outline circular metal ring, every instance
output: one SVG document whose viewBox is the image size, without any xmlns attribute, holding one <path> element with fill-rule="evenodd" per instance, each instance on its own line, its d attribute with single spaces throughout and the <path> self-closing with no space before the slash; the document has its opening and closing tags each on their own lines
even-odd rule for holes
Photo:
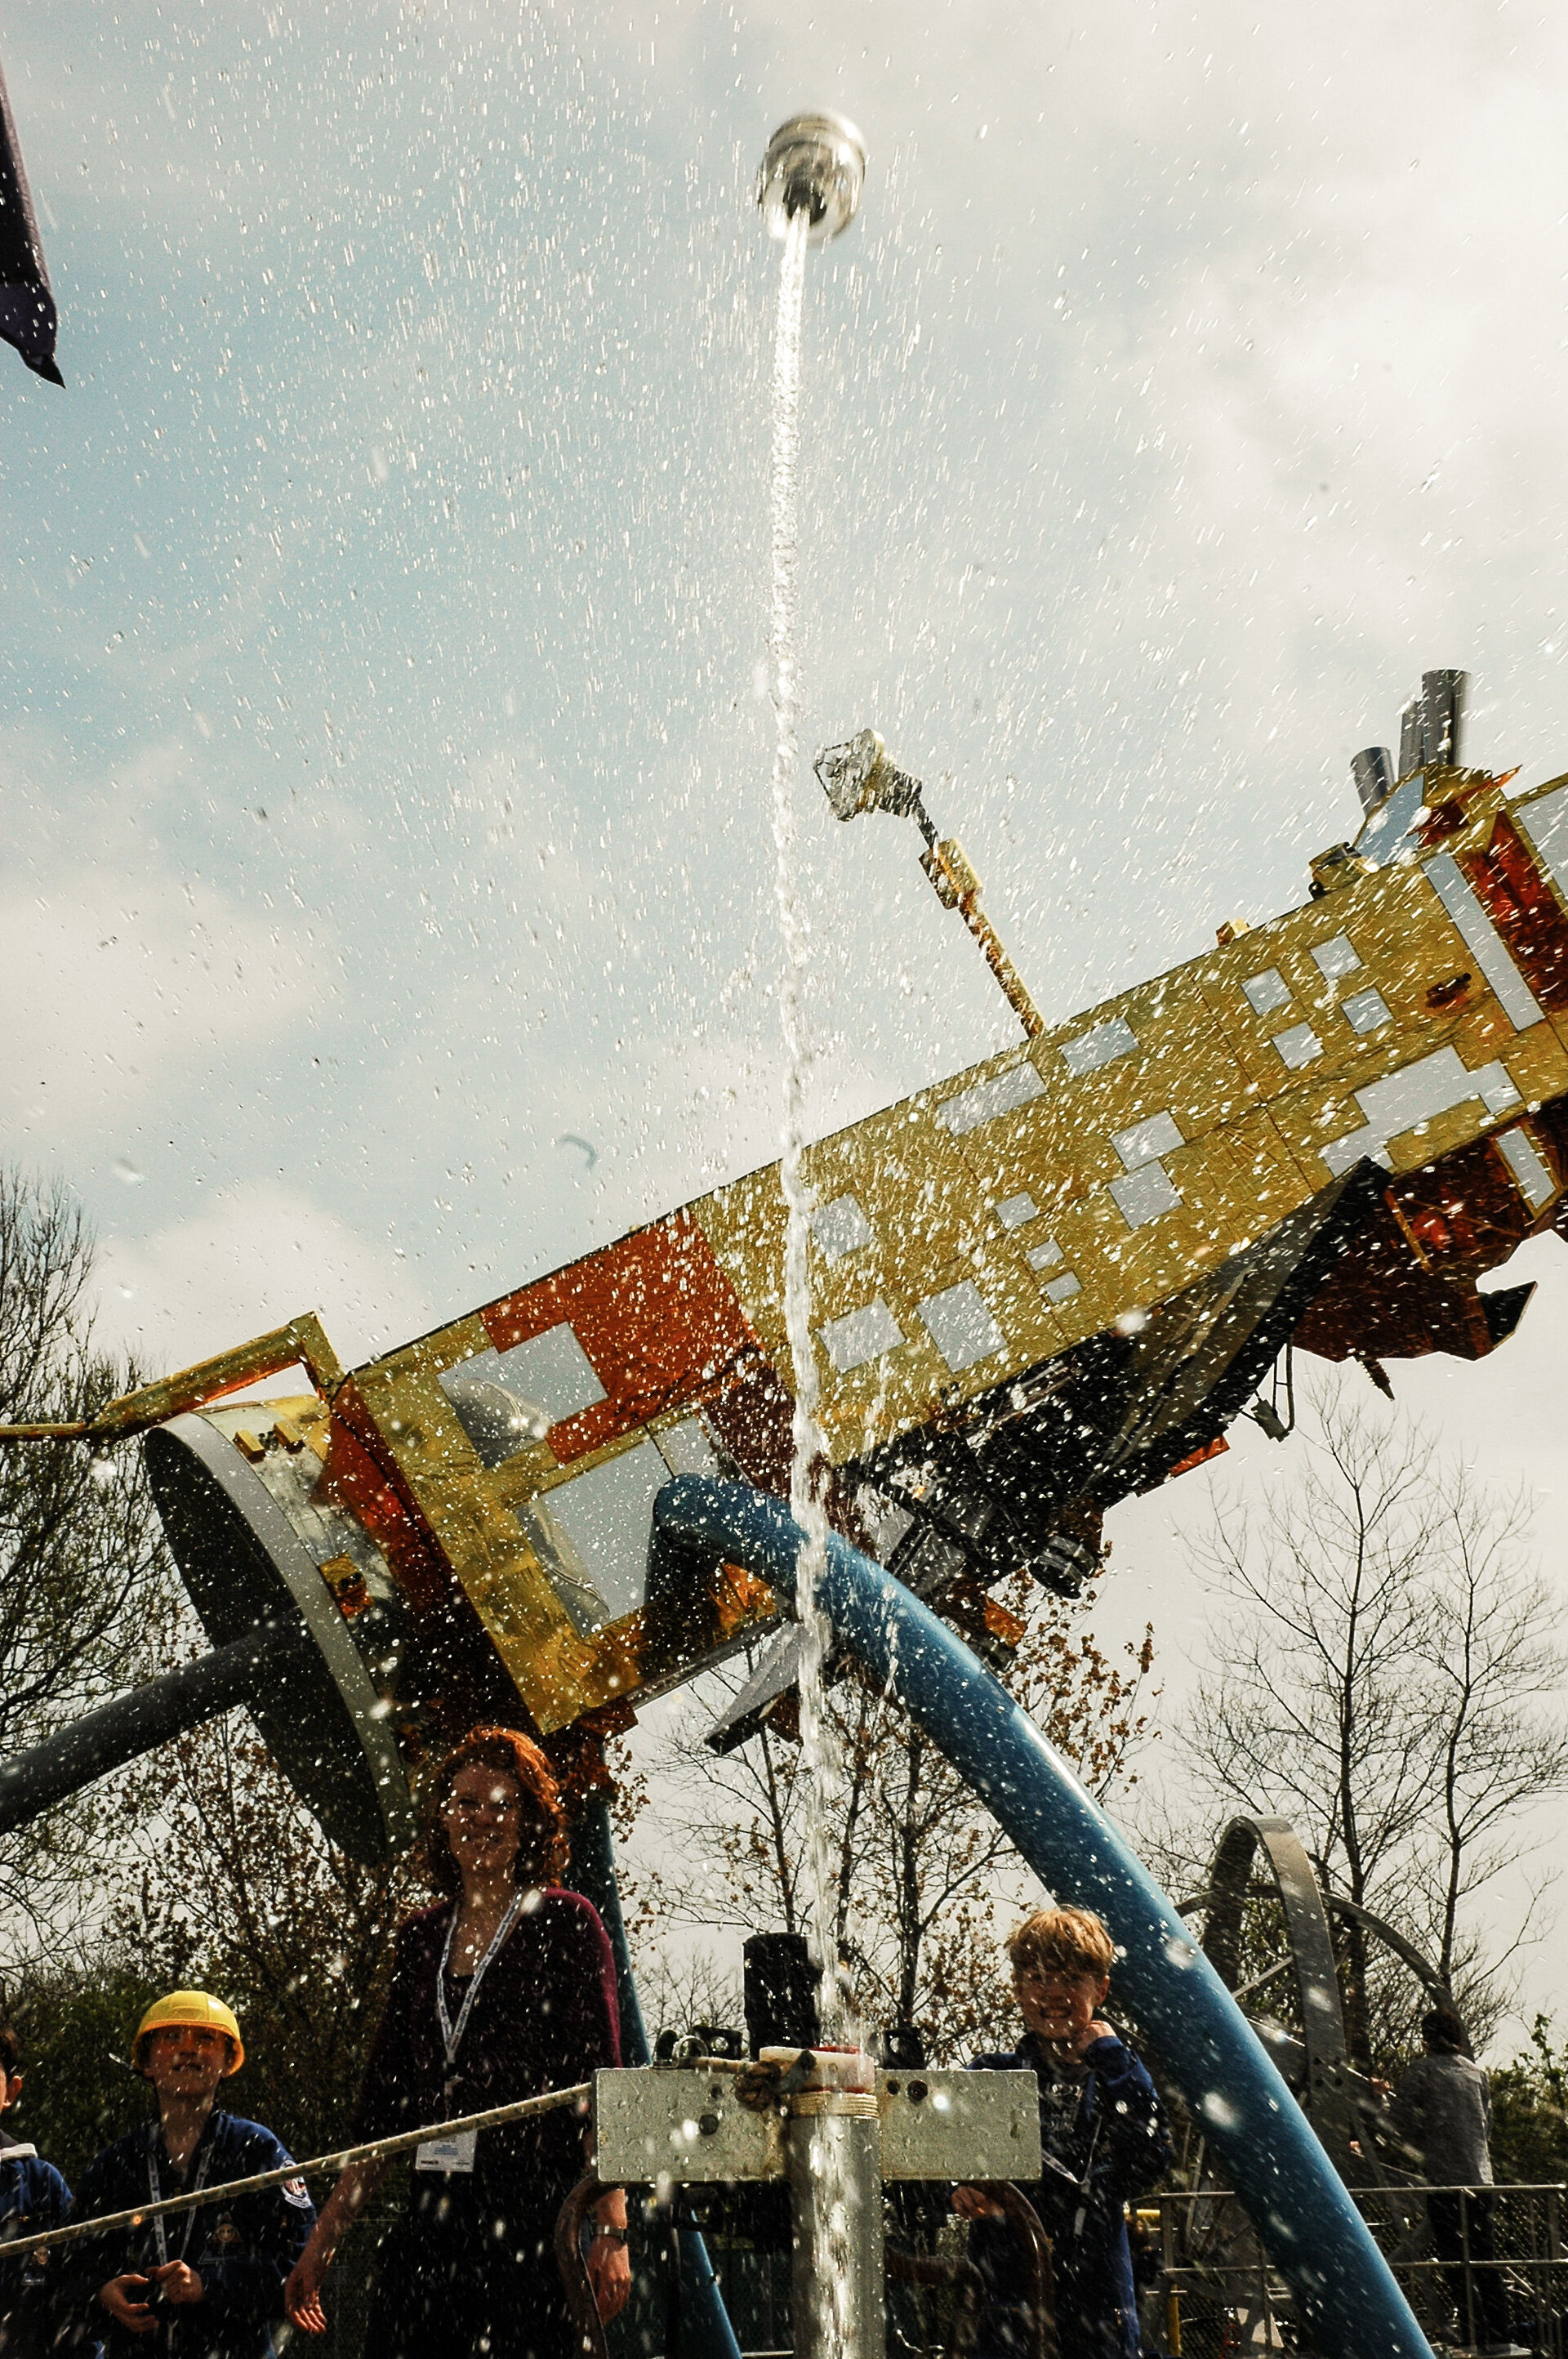
<svg viewBox="0 0 1568 2359">
<path fill-rule="evenodd" d="M 217 1646 L 263 1624 L 301 1626 L 309 1644 L 275 1679 L 263 1678 L 246 1704 L 264 1741 L 331 1841 L 367 1864 L 379 1864 L 406 1846 L 415 1830 L 409 1785 L 388 1722 L 388 1712 L 323 1578 L 283 1510 L 226 1436 L 201 1416 L 187 1413 L 148 1432 L 144 1446 L 150 1487 L 187 1591 L 209 1636 Z"/>
</svg>

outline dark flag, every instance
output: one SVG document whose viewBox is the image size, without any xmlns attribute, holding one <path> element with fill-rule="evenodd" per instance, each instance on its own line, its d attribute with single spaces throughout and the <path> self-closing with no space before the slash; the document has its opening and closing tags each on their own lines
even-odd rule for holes
<svg viewBox="0 0 1568 2359">
<path fill-rule="evenodd" d="M 4 80 L 0 71 L 0 338 L 16 346 L 28 368 L 56 385 L 64 384 L 54 357 L 57 314 L 16 131 Z"/>
</svg>

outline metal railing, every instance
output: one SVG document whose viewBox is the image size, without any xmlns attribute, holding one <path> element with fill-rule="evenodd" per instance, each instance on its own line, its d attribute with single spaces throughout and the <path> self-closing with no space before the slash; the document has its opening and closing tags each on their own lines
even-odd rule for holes
<svg viewBox="0 0 1568 2359">
<path fill-rule="evenodd" d="M 1560 2185 L 1506 2185 L 1463 2189 L 1410 2183 L 1354 2189 L 1355 2199 L 1434 2349 L 1475 2350 L 1507 2339 L 1544 2359 L 1568 2359 L 1568 2254 L 1563 2243 L 1564 2189 Z M 1159 2256 L 1159 2282 L 1145 2297 L 1143 2322 L 1147 2344 L 1186 2359 L 1221 2359 L 1299 2347 L 1294 2306 L 1283 2279 L 1270 2264 L 1238 2199 L 1223 2188 L 1153 2194 L 1138 2206 L 1140 2218 Z"/>
</svg>

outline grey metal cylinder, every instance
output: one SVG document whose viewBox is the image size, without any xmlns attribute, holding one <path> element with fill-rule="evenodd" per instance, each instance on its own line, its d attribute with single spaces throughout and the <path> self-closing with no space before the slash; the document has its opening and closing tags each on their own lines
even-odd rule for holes
<svg viewBox="0 0 1568 2359">
<path fill-rule="evenodd" d="M 1423 702 L 1419 697 L 1411 700 L 1402 710 L 1398 769 L 1398 776 L 1401 780 L 1423 766 Z"/>
<path fill-rule="evenodd" d="M 886 2340 L 880 2124 L 872 2102 L 871 2114 L 837 2112 L 791 2116 L 785 2128 L 793 2235 L 792 2298 L 795 2359 L 884 2359 Z M 847 2098 L 834 2094 L 827 2102 L 842 2106 Z"/>
<path fill-rule="evenodd" d="M 18 1829 L 92 1782 L 174 1736 L 252 1699 L 260 1687 L 277 1679 L 306 1652 L 306 1641 L 297 1629 L 273 1625 L 247 1631 L 191 1662 L 90 1712 L 53 1737 L 0 1766 L 0 1834 Z"/>
<path fill-rule="evenodd" d="M 1464 670 L 1445 669 L 1423 673 L 1422 686 L 1422 766 L 1428 767 L 1458 767 L 1463 761 L 1462 736 L 1469 675 Z"/>
<path fill-rule="evenodd" d="M 1392 759 L 1389 747 L 1375 746 L 1355 753 L 1352 762 L 1353 778 L 1364 815 L 1369 816 L 1392 790 L 1396 781 Z"/>
</svg>

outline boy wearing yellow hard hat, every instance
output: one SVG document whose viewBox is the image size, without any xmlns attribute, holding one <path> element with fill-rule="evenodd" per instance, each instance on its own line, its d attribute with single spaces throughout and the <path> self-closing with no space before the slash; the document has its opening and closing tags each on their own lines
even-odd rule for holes
<svg viewBox="0 0 1568 2359">
<path fill-rule="evenodd" d="M 315 2214 L 302 2180 L 230 2199 L 220 2192 L 203 2205 L 68 2246 L 59 2299 L 74 2313 L 79 2349 L 100 2342 L 108 2359 L 265 2359 L 273 2351 L 272 2326 L 283 2318 L 283 2285 L 304 2246 Z M 90 2219 L 285 2167 L 292 2159 L 270 2130 L 218 2106 L 219 2084 L 239 2070 L 245 2058 L 239 2023 L 227 2004 L 202 1991 L 178 1991 L 160 1998 L 144 2014 L 132 2044 L 133 2065 L 153 2084 L 158 2117 L 102 2152 L 84 2174 L 73 2207 L 73 2219 Z"/>
</svg>

